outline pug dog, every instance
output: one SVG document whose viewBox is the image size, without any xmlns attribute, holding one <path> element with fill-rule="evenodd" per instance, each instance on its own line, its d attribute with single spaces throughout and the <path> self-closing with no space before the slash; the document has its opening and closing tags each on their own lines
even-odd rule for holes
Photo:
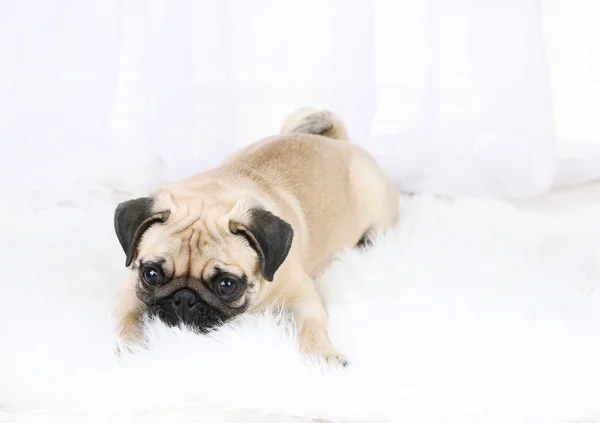
<svg viewBox="0 0 600 423">
<path fill-rule="evenodd" d="M 146 197 L 134 199 L 118 204 L 114 216 L 115 231 L 126 257 L 127 280 L 118 305 L 121 338 L 129 345 L 143 342 L 143 317 L 146 312 L 170 325 L 185 325 L 205 334 L 242 313 L 260 313 L 277 306 L 290 313 L 296 323 L 299 349 L 306 354 L 320 357 L 331 365 L 347 365 L 347 358 L 332 345 L 328 333 L 328 314 L 314 284 L 314 277 L 342 250 L 366 243 L 372 235 L 393 225 L 398 216 L 399 194 L 394 185 L 363 148 L 349 142 L 344 122 L 332 111 L 304 108 L 298 110 L 286 119 L 279 134 L 253 143 L 229 156 L 217 167 L 157 190 Z"/>
</svg>

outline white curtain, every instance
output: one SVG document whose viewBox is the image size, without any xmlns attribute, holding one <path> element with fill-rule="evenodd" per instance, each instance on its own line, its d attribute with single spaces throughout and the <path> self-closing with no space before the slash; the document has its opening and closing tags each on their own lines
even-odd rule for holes
<svg viewBox="0 0 600 423">
<path fill-rule="evenodd" d="M 116 189 L 127 183 L 143 190 L 149 180 L 178 178 L 216 164 L 221 157 L 242 145 L 278 131 L 285 115 L 300 106 L 327 107 L 344 116 L 353 140 L 371 151 L 403 190 L 500 197 L 523 197 L 539 194 L 552 187 L 600 179 L 600 3 L 596 0 L 204 0 L 92 0 L 86 1 L 0 0 L 0 164 L 6 189 L 56 191 L 93 179 Z"/>
</svg>

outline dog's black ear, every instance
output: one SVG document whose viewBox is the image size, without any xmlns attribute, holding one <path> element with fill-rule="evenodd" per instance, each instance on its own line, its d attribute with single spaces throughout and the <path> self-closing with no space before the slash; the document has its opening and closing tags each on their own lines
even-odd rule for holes
<svg viewBox="0 0 600 423">
<path fill-rule="evenodd" d="M 279 268 L 286 258 L 292 245 L 293 235 L 293 230 L 290 224 L 268 211 L 261 208 L 253 208 L 247 212 L 248 219 L 246 223 L 231 222 L 230 227 L 232 233 L 244 235 L 248 241 L 256 252 L 259 258 L 261 275 L 268 281 L 272 281 L 275 273 Z"/>
<path fill-rule="evenodd" d="M 139 241 L 146 230 L 155 223 L 166 221 L 169 215 L 169 211 L 153 212 L 154 200 L 149 197 L 142 197 L 120 203 L 115 210 L 114 219 L 114 225 L 117 237 L 126 255 L 126 268 L 131 264 L 136 254 Z"/>
</svg>

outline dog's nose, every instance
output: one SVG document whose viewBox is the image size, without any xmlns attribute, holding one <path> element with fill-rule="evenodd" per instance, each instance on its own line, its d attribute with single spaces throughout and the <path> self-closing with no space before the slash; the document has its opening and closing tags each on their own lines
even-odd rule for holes
<svg viewBox="0 0 600 423">
<path fill-rule="evenodd" d="M 173 294 L 173 303 L 177 310 L 177 314 L 185 321 L 186 321 L 190 311 L 198 301 L 198 295 L 191 289 L 184 288 L 179 290 Z"/>
</svg>

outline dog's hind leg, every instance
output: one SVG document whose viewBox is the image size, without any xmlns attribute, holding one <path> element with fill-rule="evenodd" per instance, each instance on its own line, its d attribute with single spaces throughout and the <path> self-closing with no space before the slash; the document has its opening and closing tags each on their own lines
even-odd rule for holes
<svg viewBox="0 0 600 423">
<path fill-rule="evenodd" d="M 359 152 L 353 162 L 351 177 L 356 190 L 357 206 L 357 211 L 360 218 L 360 224 L 363 231 L 361 237 L 357 242 L 357 247 L 364 247 L 372 244 L 372 236 L 391 227 L 396 221 L 398 216 L 400 196 L 396 187 L 383 171 L 378 167 L 374 159 L 363 152 Z"/>
<path fill-rule="evenodd" d="M 368 231 L 363 234 L 359 240 L 356 245 L 356 248 L 361 249 L 372 246 L 373 242 L 370 236 L 370 231 Z"/>
</svg>

